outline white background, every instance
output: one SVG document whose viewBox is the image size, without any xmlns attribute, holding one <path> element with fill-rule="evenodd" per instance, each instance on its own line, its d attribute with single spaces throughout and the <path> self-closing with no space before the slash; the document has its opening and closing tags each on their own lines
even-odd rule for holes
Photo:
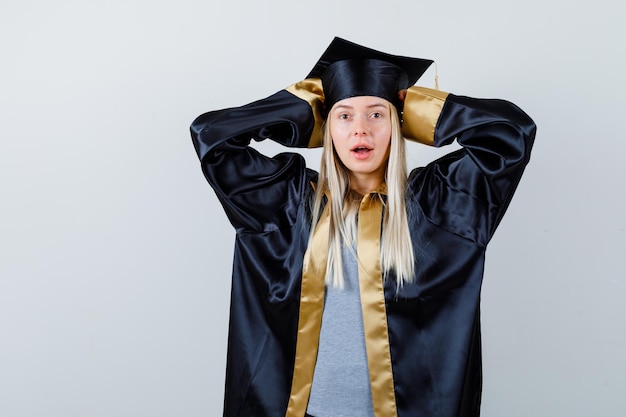
<svg viewBox="0 0 626 417">
<path fill-rule="evenodd" d="M 626 254 L 625 142 L 622 128 L 626 114 L 624 5 L 616 0 L 571 2 L 525 1 L 289 1 L 69 1 L 2 0 L 0 16 L 0 417 L 193 417 L 221 415 L 233 232 L 203 177 L 187 129 L 193 118 L 208 110 L 240 105 L 269 95 L 304 77 L 335 34 L 386 52 L 436 59 L 442 90 L 471 96 L 506 98 L 518 104 L 536 120 L 539 129 L 533 157 L 510 208 L 489 248 L 482 303 L 485 384 L 482 416 L 622 417 L 626 409 L 626 272 L 623 265 Z M 435 153 L 424 146 L 412 144 L 410 165 L 424 164 Z M 434 73 L 431 69 L 418 84 L 432 86 Z M 314 168 L 318 154 L 309 154 Z"/>
</svg>

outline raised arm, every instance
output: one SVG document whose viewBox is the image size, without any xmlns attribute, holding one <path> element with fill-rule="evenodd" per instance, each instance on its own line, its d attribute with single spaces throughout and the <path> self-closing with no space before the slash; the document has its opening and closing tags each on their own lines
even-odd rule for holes
<svg viewBox="0 0 626 417">
<path fill-rule="evenodd" d="M 403 129 L 405 136 L 438 147 L 446 145 L 456 139 L 463 149 L 447 155 L 424 168 L 413 172 L 410 179 L 413 196 L 431 221 L 441 227 L 485 245 L 491 237 L 506 210 L 529 159 L 536 131 L 533 120 L 518 107 L 508 101 L 464 97 L 413 86 L 408 92 L 405 104 Z"/>
<path fill-rule="evenodd" d="M 280 154 L 272 158 L 263 155 L 249 146 L 252 139 L 261 140 L 268 138 L 289 147 L 309 147 L 318 136 L 320 118 L 316 116 L 318 103 L 315 99 L 315 85 L 304 85 L 300 83 L 266 98 L 241 107 L 209 112 L 198 117 L 191 125 L 191 135 L 206 178 L 214 189 L 232 224 L 238 229 L 253 231 L 267 231 L 293 223 L 298 203 L 310 185 L 309 180 L 313 174 L 306 171 L 304 160 L 299 154 L 291 153 Z"/>
</svg>

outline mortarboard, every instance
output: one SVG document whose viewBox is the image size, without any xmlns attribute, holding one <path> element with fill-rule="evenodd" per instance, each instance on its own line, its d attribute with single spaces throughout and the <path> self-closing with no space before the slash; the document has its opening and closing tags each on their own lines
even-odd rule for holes
<svg viewBox="0 0 626 417">
<path fill-rule="evenodd" d="M 306 78 L 321 78 L 325 100 L 325 105 L 327 112 L 337 102 L 346 98 L 358 96 L 375 96 L 383 98 L 395 105 L 400 111 L 402 103 L 398 96 L 398 92 L 412 86 L 433 62 L 432 60 L 392 55 L 362 46 L 336 36 Z"/>
</svg>

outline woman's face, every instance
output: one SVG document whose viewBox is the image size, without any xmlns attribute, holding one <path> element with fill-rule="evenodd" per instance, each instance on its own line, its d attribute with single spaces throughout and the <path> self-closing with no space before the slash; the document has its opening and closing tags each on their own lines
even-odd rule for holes
<svg viewBox="0 0 626 417">
<path fill-rule="evenodd" d="M 389 156 L 391 135 L 391 118 L 389 102 L 382 98 L 370 96 L 359 96 L 345 99 L 335 103 L 328 116 L 330 131 L 334 147 L 340 159 L 350 172 L 351 181 L 354 185 L 363 184 L 373 184 L 369 188 L 375 188 L 383 182 L 386 165 Z"/>
</svg>

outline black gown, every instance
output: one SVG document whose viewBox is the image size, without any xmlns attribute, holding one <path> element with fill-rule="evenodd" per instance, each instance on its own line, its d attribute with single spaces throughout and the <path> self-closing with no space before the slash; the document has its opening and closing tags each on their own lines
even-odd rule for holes
<svg viewBox="0 0 626 417">
<path fill-rule="evenodd" d="M 456 417 L 479 416 L 482 382 L 479 304 L 486 246 L 505 212 L 528 161 L 536 129 L 532 120 L 518 107 L 506 101 L 469 98 L 411 86 L 405 102 L 403 132 L 406 137 L 439 147 L 456 140 L 462 148 L 410 173 L 407 194 L 410 231 L 415 253 L 416 281 L 397 290 L 394 274 L 379 280 L 381 302 L 376 308 L 363 307 L 364 321 L 380 319 L 370 333 L 366 327 L 366 343 L 368 352 L 384 352 L 380 359 L 373 353 L 369 361 L 375 416 Z M 323 276 L 313 277 L 317 290 L 305 289 L 302 267 L 311 225 L 311 200 L 318 173 L 307 168 L 299 153 L 282 153 L 270 159 L 249 146 L 251 139 L 262 140 L 268 138 L 289 147 L 317 146 L 321 120 L 319 106 L 322 96 L 318 82 L 307 80 L 249 105 L 201 114 L 191 125 L 191 135 L 205 175 L 236 230 L 227 359 L 224 416 L 275 417 L 304 416 L 315 359 L 323 299 Z"/>
</svg>

